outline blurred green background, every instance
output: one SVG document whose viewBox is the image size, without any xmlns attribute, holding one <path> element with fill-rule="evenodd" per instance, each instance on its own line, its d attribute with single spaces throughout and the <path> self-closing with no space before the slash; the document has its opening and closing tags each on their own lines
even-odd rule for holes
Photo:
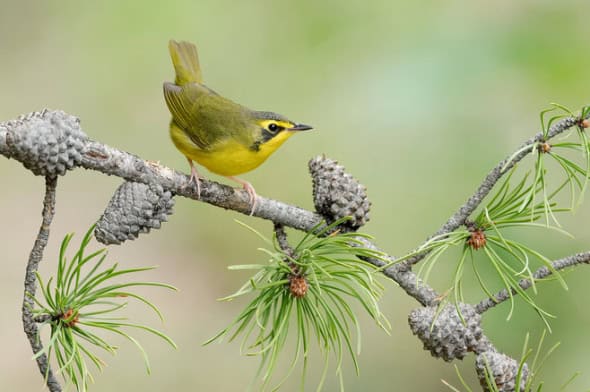
<svg viewBox="0 0 590 392">
<path fill-rule="evenodd" d="M 46 106 L 78 115 L 88 136 L 137 155 L 188 172 L 186 161 L 167 138 L 169 116 L 161 94 L 161 82 L 174 79 L 166 45 L 170 38 L 189 40 L 198 44 L 205 81 L 220 93 L 252 108 L 277 111 L 318 129 L 292 139 L 261 168 L 244 176 L 260 194 L 312 209 L 310 181 L 305 164 L 313 156 L 324 153 L 338 160 L 367 186 L 373 205 L 371 222 L 364 228 L 387 251 L 397 256 L 413 248 L 437 228 L 469 196 L 489 169 L 539 129 L 538 112 L 554 101 L 577 108 L 589 102 L 588 1 L 538 1 L 322 1 L 149 1 L 53 2 L 0 0 L 0 122 Z M 234 291 L 248 275 L 227 270 L 227 265 L 265 261 L 257 238 L 234 222 L 238 218 L 270 235 L 272 224 L 188 200 L 178 199 L 174 214 L 162 229 L 128 244 L 110 249 L 110 257 L 125 266 L 160 265 L 144 279 L 165 281 L 179 287 L 179 293 L 145 290 L 166 315 L 165 326 L 139 305 L 128 310 L 135 319 L 158 326 L 174 338 L 180 347 L 176 352 L 155 338 L 139 334 L 152 360 L 153 374 L 146 376 L 140 354 L 126 340 L 114 339 L 121 348 L 116 356 L 103 355 L 109 366 L 97 376 L 94 391 L 143 390 L 244 391 L 255 371 L 258 359 L 239 357 L 239 344 L 200 346 L 235 316 L 243 302 L 220 303 L 215 300 Z M 0 202 L 3 274 L 0 280 L 0 303 L 3 315 L 0 330 L 4 354 L 0 358 L 0 381 L 12 391 L 43 390 L 21 326 L 20 305 L 25 261 L 39 225 L 43 182 L 13 161 L 0 158 Z M 394 327 L 389 337 L 365 320 L 360 378 L 346 364 L 345 379 L 348 390 L 446 391 L 440 379 L 459 385 L 452 365 L 431 358 L 407 327 L 407 313 L 418 305 L 391 282 L 385 282 L 387 290 L 383 306 Z M 567 275 L 569 292 L 554 284 L 542 285 L 538 301 L 556 316 L 548 343 L 563 342 L 550 358 L 540 378 L 546 380 L 546 390 L 554 391 L 576 371 L 583 373 L 568 391 L 584 390 L 590 386 L 588 287 L 590 269 L 582 267 Z M 59 242 L 67 232 L 83 233 L 99 217 L 120 179 L 78 169 L 59 180 L 56 223 L 41 271 L 46 277 L 53 272 Z M 513 319 L 506 321 L 508 307 L 504 305 L 484 316 L 486 331 L 500 349 L 518 357 L 527 330 L 537 337 L 544 326 L 531 310 L 519 303 Z M 588 249 L 590 208 L 586 205 L 562 221 L 576 237 L 574 241 L 553 233 L 529 232 L 524 239 L 553 258 Z M 457 261 L 450 257 L 442 260 L 432 284 L 442 291 L 449 287 L 449 275 Z M 458 366 L 474 387 L 473 358 L 469 357 Z M 282 390 L 297 390 L 299 377 L 293 377 Z M 310 387 L 322 367 L 311 363 Z M 331 374 L 325 390 L 335 390 L 337 383 Z"/>
</svg>

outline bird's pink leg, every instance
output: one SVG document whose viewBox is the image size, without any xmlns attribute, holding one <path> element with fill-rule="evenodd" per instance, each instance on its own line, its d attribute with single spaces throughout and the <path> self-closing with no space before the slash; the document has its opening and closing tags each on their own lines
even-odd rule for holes
<svg viewBox="0 0 590 392">
<path fill-rule="evenodd" d="M 250 216 L 253 215 L 257 205 L 257 195 L 255 190 L 253 186 L 248 182 L 232 176 L 228 176 L 227 178 L 237 182 L 241 184 L 246 192 L 248 193 L 249 197 L 250 205 L 252 206 L 250 214 Z"/>
<path fill-rule="evenodd" d="M 200 199 L 200 178 L 198 172 L 191 159 L 187 158 L 188 161 L 191 169 L 191 174 L 189 182 L 193 182 L 196 184 L 197 190 L 197 198 Z"/>
</svg>

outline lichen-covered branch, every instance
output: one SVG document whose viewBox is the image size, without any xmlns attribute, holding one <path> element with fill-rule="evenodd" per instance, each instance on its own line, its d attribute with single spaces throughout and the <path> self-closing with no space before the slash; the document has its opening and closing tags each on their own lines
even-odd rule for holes
<svg viewBox="0 0 590 392">
<path fill-rule="evenodd" d="M 590 264 L 590 251 L 576 254 L 553 261 L 551 264 L 554 270 L 557 271 L 580 264 Z M 510 298 L 510 297 L 518 294 L 513 288 L 510 294 L 505 288 L 491 298 L 487 298 L 476 305 L 476 311 L 480 314 L 488 310 Z M 548 267 L 544 266 L 535 271 L 533 274 L 534 281 L 540 280 L 554 274 Z M 521 279 L 519 285 L 524 291 L 533 285 L 533 280 L 529 279 Z"/>
<path fill-rule="evenodd" d="M 130 181 L 148 184 L 156 183 L 178 195 L 211 204 L 215 206 L 240 212 L 246 215 L 250 215 L 251 209 L 249 197 L 245 191 L 205 179 L 200 182 L 201 190 L 199 198 L 194 182 L 189 182 L 189 176 L 164 166 L 156 162 L 146 161 L 136 156 L 95 141 L 88 141 L 83 152 L 80 166 L 110 175 L 115 175 Z M 275 200 L 259 196 L 257 200 L 257 207 L 254 216 L 282 223 L 283 225 L 306 231 L 321 222 L 322 218 L 318 215 L 304 209 Z"/>
<path fill-rule="evenodd" d="M 398 283 L 403 290 L 409 295 L 425 306 L 430 306 L 435 304 L 439 300 L 440 296 L 434 289 L 424 282 L 410 269 L 404 268 L 403 264 L 399 263 L 390 266 L 382 270 L 383 274 Z M 392 256 L 386 256 L 386 261 L 376 258 L 362 258 L 366 261 L 380 268 L 388 264 L 395 263 L 395 258 Z M 362 243 L 363 247 L 379 252 L 383 252 L 374 244 L 365 238 L 360 237 L 356 239 Z"/>
<path fill-rule="evenodd" d="M 282 251 L 289 256 L 294 258 L 295 254 L 294 250 L 288 242 L 287 235 L 282 224 L 274 222 L 274 229 L 276 237 L 277 242 Z"/>
<path fill-rule="evenodd" d="M 43 348 L 38 332 L 37 321 L 34 317 L 32 311 L 34 304 L 33 298 L 35 296 L 37 283 L 36 274 L 39 264 L 42 259 L 43 253 L 48 241 L 50 226 L 54 215 L 57 178 L 48 176 L 46 179 L 46 191 L 43 204 L 42 223 L 38 234 L 28 260 L 24 284 L 24 296 L 22 308 L 22 318 L 24 331 L 30 343 L 34 354 L 39 353 Z M 52 371 L 46 354 L 42 354 L 36 357 L 37 364 L 42 375 L 46 378 L 46 382 L 48 389 L 52 392 L 58 392 L 62 390 L 60 385 Z"/>
</svg>

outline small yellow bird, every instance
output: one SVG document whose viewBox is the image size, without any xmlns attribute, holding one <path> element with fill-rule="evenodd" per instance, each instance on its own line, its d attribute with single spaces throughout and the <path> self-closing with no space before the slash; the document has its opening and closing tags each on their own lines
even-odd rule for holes
<svg viewBox="0 0 590 392">
<path fill-rule="evenodd" d="M 163 86 L 165 100 L 172 116 L 170 127 L 170 136 L 176 147 L 188 159 L 191 169 L 191 180 L 196 182 L 198 195 L 200 196 L 199 175 L 193 164 L 193 160 L 212 172 L 224 176 L 241 184 L 250 197 L 251 215 L 256 207 L 257 194 L 251 184 L 234 176 L 253 170 L 261 164 L 292 135 L 298 131 L 311 130 L 312 126 L 296 123 L 277 113 L 252 110 L 221 96 L 203 84 L 196 46 L 187 42 L 178 42 L 170 40 L 169 49 L 176 76 L 174 83 L 165 82 Z"/>
</svg>

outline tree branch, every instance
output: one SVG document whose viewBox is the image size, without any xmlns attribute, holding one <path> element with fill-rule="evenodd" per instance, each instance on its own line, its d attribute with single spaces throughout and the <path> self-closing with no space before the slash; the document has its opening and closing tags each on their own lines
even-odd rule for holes
<svg viewBox="0 0 590 392">
<path fill-rule="evenodd" d="M 36 322 L 32 312 L 37 283 L 36 278 L 36 274 L 39 264 L 42 259 L 43 253 L 48 241 L 50 227 L 54 214 L 57 177 L 48 177 L 46 179 L 46 191 L 43 203 L 42 222 L 40 229 L 29 257 L 26 270 L 24 295 L 22 309 L 22 318 L 24 330 L 32 348 L 33 353 L 36 354 L 43 350 L 43 346 L 40 339 Z M 48 389 L 52 392 L 60 392 L 62 389 L 52 371 L 46 354 L 37 355 L 36 361 L 42 376 L 46 378 L 46 382 Z"/>
<path fill-rule="evenodd" d="M 155 182 L 170 190 L 175 194 L 214 205 L 226 209 L 230 209 L 248 215 L 252 212 L 248 195 L 245 191 L 205 179 L 201 181 L 201 193 L 198 199 L 196 187 L 189 176 L 154 162 L 145 161 L 138 157 L 95 141 L 90 141 L 84 153 L 81 166 L 85 168 L 99 171 L 109 175 L 115 175 L 130 181 L 147 183 Z M 310 231 L 325 219 L 320 215 L 307 210 L 272 199 L 265 198 L 259 195 L 257 201 L 257 206 L 252 216 L 269 220 L 282 226 L 286 226 L 304 231 Z M 383 274 L 397 283 L 411 296 L 424 305 L 428 304 L 439 296 L 433 289 L 421 281 L 412 271 L 400 269 L 395 265 L 383 270 Z M 379 267 L 385 266 L 384 261 L 377 259 L 367 259 L 367 261 Z M 365 239 L 361 238 L 366 247 L 379 251 L 378 247 Z M 390 256 L 391 262 L 396 258 Z"/>
<path fill-rule="evenodd" d="M 518 163 L 532 151 L 535 145 L 542 141 L 548 140 L 579 124 L 581 119 L 573 117 L 567 117 L 555 123 L 549 130 L 546 137 L 540 132 L 522 144 L 516 151 L 496 165 L 488 174 L 471 197 L 443 224 L 441 228 L 428 238 L 425 242 L 435 237 L 450 233 L 464 224 L 466 219 L 476 210 L 498 181 Z M 425 252 L 414 256 L 405 261 L 401 264 L 408 268 L 422 260 L 429 252 Z M 589 114 L 586 118 L 590 118 Z M 403 268 L 400 264 L 399 268 Z"/>
<path fill-rule="evenodd" d="M 287 235 L 282 224 L 274 222 L 274 229 L 277 241 L 280 248 L 290 257 L 294 257 L 295 255 L 294 249 L 290 245 L 288 242 Z"/>
<path fill-rule="evenodd" d="M 69 139 L 74 137 L 77 144 L 76 149 L 63 159 L 68 169 L 80 167 L 120 177 L 128 181 L 144 183 L 156 183 L 175 194 L 245 214 L 250 216 L 251 208 L 247 192 L 208 180 L 202 180 L 200 198 L 197 195 L 196 186 L 190 180 L 189 176 L 154 162 L 144 160 L 136 156 L 90 139 L 80 129 L 78 119 L 62 111 L 45 111 L 34 112 L 5 123 L 0 123 L 0 154 L 20 161 L 27 168 L 37 174 L 47 172 L 47 164 L 37 156 L 41 152 L 38 139 L 56 138 L 56 134 L 66 150 L 71 143 Z M 253 216 L 269 220 L 281 225 L 308 232 L 321 223 L 324 218 L 313 212 L 275 200 L 258 196 L 256 209 Z M 388 277 L 394 280 L 410 295 L 424 305 L 437 296 L 434 290 L 419 280 L 413 272 L 400 270 L 393 266 L 382 272 Z M 369 259 L 368 261 L 380 267 L 384 265 L 383 260 Z M 367 247 L 378 250 L 374 244 L 366 241 Z M 65 175 L 65 170 L 57 173 Z"/>
<path fill-rule="evenodd" d="M 383 274 L 397 283 L 403 288 L 406 293 L 415 299 L 424 306 L 430 306 L 435 305 L 441 297 L 434 289 L 424 282 L 412 271 L 404 266 L 402 262 L 381 270 Z M 395 257 L 386 255 L 387 262 L 376 258 L 362 258 L 366 261 L 380 268 L 388 264 L 395 263 Z M 361 237 L 356 237 L 366 248 L 380 252 L 385 253 L 374 244 L 365 238 Z"/>
<path fill-rule="evenodd" d="M 247 192 L 208 180 L 202 180 L 200 198 L 197 195 L 196 187 L 188 176 L 154 162 L 144 160 L 136 156 L 90 139 L 80 130 L 78 119 L 61 111 L 44 111 L 39 113 L 33 113 L 12 121 L 0 125 L 0 154 L 17 159 L 34 172 L 39 170 L 32 164 L 30 151 L 20 152 L 23 132 L 29 133 L 39 127 L 55 127 L 54 133 L 67 126 L 76 128 L 70 132 L 80 134 L 79 158 L 74 166 L 98 171 L 108 175 L 114 175 L 129 181 L 148 184 L 156 183 L 178 195 L 208 203 L 215 206 L 249 215 L 251 210 Z M 517 153 L 499 163 L 486 177 L 475 193 L 467 201 L 434 235 L 439 235 L 449 233 L 458 228 L 480 204 L 492 188 L 503 175 L 530 152 L 535 144 L 544 138 L 540 132 L 521 146 Z M 303 231 L 309 231 L 322 221 L 323 217 L 313 212 L 275 200 L 259 196 L 254 216 Z M 424 305 L 436 304 L 439 295 L 411 271 L 411 266 L 427 255 L 424 253 L 383 270 L 384 275 L 395 281 L 411 296 Z M 553 125 L 548 133 L 548 140 L 579 123 L 578 119 L 570 117 L 561 120 Z M 387 264 L 378 259 L 368 259 L 367 261 L 379 267 Z M 377 250 L 376 245 L 362 238 L 366 247 Z M 396 259 L 392 256 L 388 256 L 392 263 Z"/>
<path fill-rule="evenodd" d="M 128 181 L 149 184 L 157 184 L 174 194 L 201 201 L 223 208 L 249 215 L 251 211 L 248 193 L 206 179 L 201 182 L 200 199 L 197 195 L 196 186 L 190 181 L 188 176 L 154 162 L 146 161 L 136 156 L 89 139 L 80 129 L 78 119 L 60 111 L 43 111 L 30 114 L 13 121 L 0 124 L 0 154 L 18 160 L 35 174 L 46 176 L 46 193 L 44 201 L 43 222 L 29 259 L 25 281 L 25 297 L 23 301 L 23 324 L 34 353 L 40 352 L 43 348 L 39 340 L 37 328 L 32 312 L 33 300 L 36 289 L 36 271 L 48 239 L 50 223 L 54 214 L 56 178 L 72 168 L 81 167 L 120 177 Z M 580 119 L 569 117 L 556 122 L 545 137 L 542 132 L 528 140 L 513 154 L 501 162 L 489 173 L 473 195 L 451 216 L 433 236 L 443 236 L 459 228 L 479 206 L 501 177 L 532 151 L 537 143 L 550 139 L 572 127 L 581 124 Z M 259 196 L 254 216 L 273 221 L 280 242 L 288 247 L 283 226 L 287 226 L 300 230 L 309 231 L 322 222 L 323 217 L 313 212 L 291 205 Z M 424 252 L 398 264 L 394 264 L 382 271 L 384 275 L 395 281 L 411 296 L 425 306 L 435 306 L 441 299 L 435 290 L 419 279 L 411 270 L 412 266 L 424 258 L 429 252 Z M 41 355 L 36 359 L 40 370 L 47 379 L 47 385 L 50 391 L 61 391 L 61 387 L 53 375 L 45 355 Z M 590 251 L 553 261 L 555 270 L 582 263 L 590 263 Z M 477 307 L 477 313 L 481 313 L 510 297 L 504 289 L 491 299 L 484 300 Z M 386 256 L 384 260 L 372 258 L 365 259 L 379 268 L 396 261 L 393 256 Z M 534 274 L 535 280 L 548 276 L 553 272 L 544 266 Z M 379 251 L 375 244 L 364 238 L 358 238 L 366 248 Z M 526 290 L 534 282 L 524 279 L 518 284 Z"/>
<path fill-rule="evenodd" d="M 95 141 L 88 141 L 83 152 L 81 166 L 84 168 L 98 171 L 108 175 L 114 175 L 125 179 L 129 181 L 145 183 L 158 183 L 175 194 L 223 208 L 250 215 L 251 209 L 248 194 L 243 190 L 205 179 L 200 182 L 201 190 L 199 198 L 195 184 L 191 182 L 189 176 L 154 162 L 143 160 L 136 156 Z M 258 196 L 256 209 L 253 216 L 273 221 L 299 230 L 308 231 L 321 222 L 323 218 L 319 215 L 296 206 L 290 205 L 279 201 Z"/>
<path fill-rule="evenodd" d="M 556 260 L 551 263 L 553 270 L 557 271 L 583 263 L 590 264 L 590 251 L 576 254 Z M 492 308 L 517 294 L 516 290 L 511 289 L 511 295 L 505 288 L 491 298 L 486 298 L 476 305 L 476 311 L 480 314 Z M 545 278 L 553 274 L 552 270 L 545 266 L 543 266 L 533 273 L 534 282 L 535 281 Z M 521 279 L 519 285 L 524 291 L 533 285 L 533 280 L 529 279 Z"/>
</svg>

